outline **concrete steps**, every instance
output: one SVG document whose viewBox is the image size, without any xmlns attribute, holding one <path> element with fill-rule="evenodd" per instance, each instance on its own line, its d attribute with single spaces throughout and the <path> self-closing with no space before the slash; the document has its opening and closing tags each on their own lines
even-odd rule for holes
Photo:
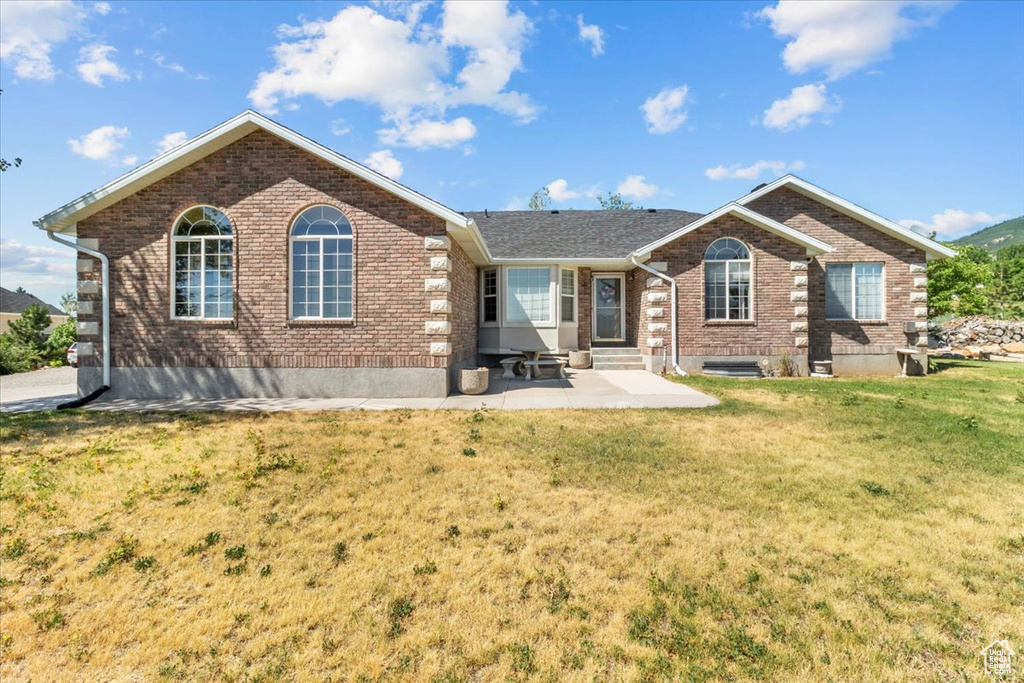
<svg viewBox="0 0 1024 683">
<path fill-rule="evenodd" d="M 620 347 L 618 348 L 591 348 L 592 366 L 594 370 L 646 370 L 639 348 L 633 347 Z"/>
</svg>

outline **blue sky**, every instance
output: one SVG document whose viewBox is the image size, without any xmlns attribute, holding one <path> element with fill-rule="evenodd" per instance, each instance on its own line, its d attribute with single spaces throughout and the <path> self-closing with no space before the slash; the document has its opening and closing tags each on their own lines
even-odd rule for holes
<svg viewBox="0 0 1024 683">
<path fill-rule="evenodd" d="M 792 172 L 897 221 L 952 237 L 1024 212 L 1024 2 L 779 3 L 762 1 L 714 3 L 328 3 L 0 2 L 0 155 L 25 162 L 0 176 L 0 284 L 22 286 L 53 302 L 74 285 L 73 257 L 30 225 L 34 219 L 246 108 L 254 108 L 315 140 L 398 179 L 457 210 L 522 208 L 534 189 L 548 185 L 556 207 L 597 208 L 595 193 L 619 191 L 642 206 L 708 211 L 783 173 Z"/>
</svg>

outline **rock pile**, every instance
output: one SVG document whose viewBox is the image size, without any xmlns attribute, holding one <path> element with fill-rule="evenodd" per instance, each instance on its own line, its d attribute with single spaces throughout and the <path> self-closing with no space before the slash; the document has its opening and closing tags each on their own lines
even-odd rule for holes
<svg viewBox="0 0 1024 683">
<path fill-rule="evenodd" d="M 1014 354 L 1024 354 L 1024 321 L 1016 321 L 1000 320 L 983 316 L 955 318 L 939 325 L 929 325 L 929 334 L 944 346 L 951 347 L 955 353 L 961 353 L 969 357 L 995 354 L 999 355 Z"/>
</svg>

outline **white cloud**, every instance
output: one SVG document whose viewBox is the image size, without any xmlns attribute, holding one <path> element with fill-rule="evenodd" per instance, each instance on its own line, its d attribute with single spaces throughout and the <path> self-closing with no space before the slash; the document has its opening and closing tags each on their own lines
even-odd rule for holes
<svg viewBox="0 0 1024 683">
<path fill-rule="evenodd" d="M 72 266 L 73 252 L 55 248 L 27 245 L 11 239 L 2 239 L 0 243 L 0 269 L 6 273 L 26 273 L 41 274 L 45 273 L 68 274 L 72 272 Z"/>
<path fill-rule="evenodd" d="M 556 202 L 562 202 L 581 197 L 581 193 L 577 191 L 569 190 L 567 180 L 559 178 L 548 184 L 547 187 L 551 199 Z"/>
<path fill-rule="evenodd" d="M 260 73 L 248 97 L 256 108 L 273 113 L 285 99 L 311 95 L 330 105 L 341 100 L 355 100 L 378 106 L 397 143 L 425 147 L 434 139 L 448 147 L 470 138 L 471 122 L 464 117 L 445 123 L 445 110 L 462 105 L 482 105 L 511 116 L 518 122 L 528 122 L 537 117 L 538 109 L 526 95 L 505 89 L 514 73 L 522 69 L 522 53 L 531 25 L 524 13 L 510 10 L 505 2 L 445 2 L 439 23 L 421 23 L 422 6 L 415 11 L 396 11 L 392 5 L 382 5 L 388 13 L 402 15 L 397 20 L 366 6 L 347 6 L 330 19 L 300 20 L 300 25 L 280 27 L 278 34 L 283 41 L 273 47 L 274 69 Z M 464 65 L 452 78 L 451 69 L 453 61 Z"/>
<path fill-rule="evenodd" d="M 333 119 L 330 123 L 332 135 L 338 136 L 342 136 L 346 135 L 352 131 L 352 128 L 346 124 L 343 118 Z"/>
<path fill-rule="evenodd" d="M 999 214 L 993 215 L 983 211 L 971 213 L 958 209 L 946 209 L 943 213 L 933 214 L 931 223 L 910 219 L 899 220 L 900 224 L 924 234 L 929 234 L 934 231 L 939 239 L 953 239 L 1007 219 L 1011 216 L 1007 214 Z"/>
<path fill-rule="evenodd" d="M 582 13 L 577 16 L 577 25 L 579 33 L 579 39 L 583 42 L 589 42 L 591 45 L 591 52 L 594 57 L 598 56 L 604 53 L 604 41 L 605 33 L 597 24 L 585 24 Z"/>
<path fill-rule="evenodd" d="M 161 139 L 157 141 L 156 145 L 157 155 L 162 154 L 184 143 L 188 138 L 187 133 L 183 131 L 179 131 L 166 134 Z"/>
<path fill-rule="evenodd" d="M 794 88 L 787 98 L 775 100 L 769 109 L 764 112 L 762 123 L 765 127 L 785 131 L 793 130 L 807 126 L 817 118 L 839 111 L 842 102 L 835 96 L 829 98 L 826 84 L 810 84 Z"/>
<path fill-rule="evenodd" d="M 373 153 L 362 162 L 368 167 L 384 175 L 396 180 L 401 177 L 404 171 L 403 165 L 393 154 L 391 150 L 381 150 Z"/>
<path fill-rule="evenodd" d="M 528 206 L 528 203 L 526 199 L 518 197 L 512 197 L 501 210 L 504 211 L 519 211 L 526 210 Z"/>
<path fill-rule="evenodd" d="M 394 128 L 378 130 L 381 144 L 412 147 L 423 150 L 434 147 L 451 148 L 475 137 L 477 129 L 468 117 L 460 117 L 449 122 L 441 120 L 421 120 L 413 122 L 403 118 L 395 122 Z"/>
<path fill-rule="evenodd" d="M 760 177 L 765 171 L 778 178 L 787 172 L 803 170 L 805 163 L 799 160 L 789 163 L 781 161 L 772 161 L 760 160 L 750 165 L 745 167 L 738 164 L 727 167 L 720 165 L 706 170 L 705 175 L 710 179 L 716 181 L 730 179 L 754 180 Z"/>
<path fill-rule="evenodd" d="M 123 140 L 130 135 L 128 128 L 108 125 L 96 129 L 77 139 L 67 141 L 73 152 L 90 159 L 100 161 L 109 159 L 123 147 Z"/>
<path fill-rule="evenodd" d="M 111 5 L 107 2 L 95 2 L 92 7 L 93 11 L 102 16 L 108 15 L 111 10 Z"/>
<path fill-rule="evenodd" d="M 640 108 L 644 113 L 644 117 L 648 125 L 648 131 L 653 134 L 666 134 L 679 128 L 687 119 L 688 114 L 683 108 L 688 96 L 688 86 L 683 85 L 678 87 L 663 89 L 656 95 L 647 99 Z"/>
<path fill-rule="evenodd" d="M 136 164 L 138 160 L 138 155 L 130 155 L 122 158 L 122 163 L 127 166 L 132 166 Z"/>
<path fill-rule="evenodd" d="M 793 73 L 804 73 L 812 69 L 823 69 L 830 80 L 838 79 L 863 67 L 889 57 L 894 43 L 909 38 L 915 28 L 934 25 L 940 16 L 951 8 L 954 3 L 904 0 L 887 2 L 872 0 L 849 0 L 842 2 L 809 2 L 802 0 L 781 0 L 774 6 L 765 7 L 756 16 L 768 20 L 775 35 L 789 40 L 782 54 L 787 69 Z"/>
<path fill-rule="evenodd" d="M 621 182 L 617 188 L 617 192 L 625 197 L 644 198 L 650 197 L 657 193 L 660 189 L 655 185 L 646 183 L 644 175 L 631 175 Z"/>
<path fill-rule="evenodd" d="M 80 7 L 70 2 L 49 1 L 45 2 L 0 2 L 0 58 L 11 63 L 17 78 L 40 80 L 52 80 L 56 73 L 50 58 L 50 53 L 53 47 L 81 31 L 85 15 Z"/>
<path fill-rule="evenodd" d="M 92 44 L 80 49 L 79 56 L 79 61 L 76 67 L 79 74 L 85 82 L 103 88 L 103 79 L 108 78 L 119 81 L 129 80 L 130 76 L 109 58 L 118 51 L 112 46 L 100 44 Z"/>
</svg>

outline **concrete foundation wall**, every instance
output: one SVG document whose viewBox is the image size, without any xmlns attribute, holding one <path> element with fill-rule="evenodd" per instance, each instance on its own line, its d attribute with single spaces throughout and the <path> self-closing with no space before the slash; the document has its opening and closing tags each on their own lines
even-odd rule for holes
<svg viewBox="0 0 1024 683">
<path fill-rule="evenodd" d="M 449 394 L 449 368 L 261 368 L 147 367 L 115 368 L 111 372 L 111 389 L 105 397 L 114 398 L 242 398 L 246 397 L 347 398 L 367 397 L 386 398 L 441 397 Z M 98 368 L 79 368 L 79 395 L 85 395 L 99 386 Z"/>
<path fill-rule="evenodd" d="M 834 375 L 839 377 L 850 376 L 891 376 L 900 374 L 902 370 L 898 355 L 893 353 L 891 354 L 853 354 L 835 355 L 831 358 Z M 912 359 L 908 362 L 907 373 L 911 375 L 922 375 L 927 373 L 927 363 Z"/>
<path fill-rule="evenodd" d="M 764 358 L 768 358 L 774 365 L 778 363 L 780 356 L 770 355 L 766 356 L 720 355 L 705 355 L 701 356 L 680 356 L 678 360 L 680 368 L 689 374 L 701 374 L 705 361 L 751 362 L 758 363 Z M 808 359 L 806 355 L 791 355 L 791 360 L 796 364 L 798 375 L 805 377 L 809 375 Z"/>
</svg>

